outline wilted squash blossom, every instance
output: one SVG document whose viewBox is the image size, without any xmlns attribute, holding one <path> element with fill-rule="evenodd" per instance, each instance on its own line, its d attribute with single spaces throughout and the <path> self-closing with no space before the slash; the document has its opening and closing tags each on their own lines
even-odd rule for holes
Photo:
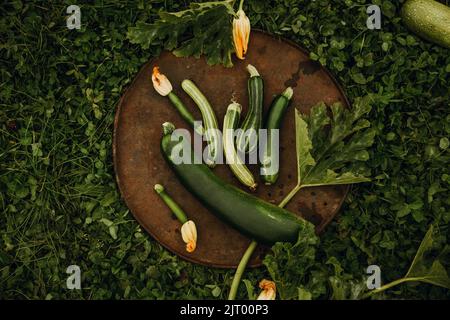
<svg viewBox="0 0 450 320">
<path fill-rule="evenodd" d="M 153 85 L 155 90 L 162 96 L 167 96 L 172 90 L 173 89 L 171 84 L 167 77 L 159 71 L 159 67 L 155 66 L 153 69 L 152 78 Z"/>
<path fill-rule="evenodd" d="M 181 233 L 183 241 L 186 243 L 186 251 L 190 253 L 194 251 L 196 248 L 197 236 L 197 232 L 195 224 L 192 220 L 189 220 L 182 225 L 181 229 Z"/>
<path fill-rule="evenodd" d="M 275 300 L 276 296 L 276 287 L 275 282 L 268 280 L 264 279 L 259 283 L 259 287 L 263 290 L 259 295 L 257 299 L 258 300 Z"/>
<path fill-rule="evenodd" d="M 250 33 L 250 21 L 243 10 L 239 9 L 237 13 L 237 18 L 233 18 L 233 38 L 236 55 L 239 59 L 244 59 L 247 51 Z"/>
</svg>

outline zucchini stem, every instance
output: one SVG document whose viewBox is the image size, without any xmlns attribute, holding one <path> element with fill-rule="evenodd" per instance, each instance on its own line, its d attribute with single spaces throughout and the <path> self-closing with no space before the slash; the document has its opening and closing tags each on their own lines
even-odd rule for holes
<svg viewBox="0 0 450 320">
<path fill-rule="evenodd" d="M 282 94 L 282 96 L 286 97 L 288 100 L 292 100 L 291 99 L 293 95 L 293 89 L 291 87 L 287 87 Z"/>
<path fill-rule="evenodd" d="M 169 122 L 166 122 L 162 124 L 163 130 L 163 135 L 167 135 L 172 133 L 175 129 L 175 127 L 173 123 Z"/>
<path fill-rule="evenodd" d="M 260 75 L 256 68 L 253 65 L 249 64 L 248 63 L 247 68 L 248 73 L 249 71 L 250 77 L 257 77 L 257 76 L 259 77 Z"/>
<path fill-rule="evenodd" d="M 182 224 L 186 223 L 188 220 L 186 213 L 183 210 L 165 191 L 165 189 L 161 184 L 157 184 L 153 187 L 156 192 L 170 209 Z"/>
</svg>

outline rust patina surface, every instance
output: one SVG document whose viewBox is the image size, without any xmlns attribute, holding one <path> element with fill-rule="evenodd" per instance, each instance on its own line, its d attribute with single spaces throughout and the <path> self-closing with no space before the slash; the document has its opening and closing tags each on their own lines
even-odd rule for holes
<svg viewBox="0 0 450 320">
<path fill-rule="evenodd" d="M 179 128 L 189 128 L 166 98 L 159 96 L 154 90 L 151 83 L 152 66 L 158 65 L 163 73 L 169 77 L 176 93 L 185 103 L 197 119 L 201 119 L 199 110 L 181 88 L 181 81 L 186 78 L 192 79 L 204 93 L 214 108 L 221 128 L 227 106 L 232 96 L 243 105 L 242 119 L 245 114 L 248 104 L 247 84 L 248 74 L 245 68 L 249 62 L 257 68 L 264 80 L 265 111 L 274 96 L 289 86 L 294 88 L 293 101 L 284 119 L 280 135 L 280 178 L 275 186 L 266 186 L 257 178 L 259 185 L 255 193 L 258 197 L 277 204 L 296 185 L 296 163 L 294 125 L 294 106 L 306 114 L 315 103 L 323 101 L 329 104 L 340 100 L 347 107 L 348 102 L 340 88 L 327 71 L 308 57 L 308 53 L 291 42 L 278 39 L 265 33 L 254 31 L 251 36 L 248 55 L 245 61 L 234 61 L 234 67 L 208 66 L 204 58 L 177 58 L 168 52 L 164 52 L 157 58 L 145 64 L 123 96 L 117 108 L 114 129 L 113 156 L 117 182 L 123 199 L 141 226 L 166 248 L 187 260 L 209 266 L 222 267 L 236 267 L 250 240 L 219 220 L 199 203 L 179 182 L 162 157 L 159 146 L 162 133 L 161 124 L 166 121 L 171 121 Z M 319 233 L 330 222 L 337 213 L 348 191 L 348 185 L 303 189 L 287 204 L 287 209 L 306 218 L 316 225 Z M 163 184 L 169 193 L 184 209 L 198 227 L 198 246 L 194 254 L 187 253 L 180 234 L 180 224 L 152 189 L 157 182 Z M 213 171 L 225 180 L 237 186 L 242 187 L 226 165 L 218 165 Z M 267 248 L 259 247 L 248 265 L 259 266 Z M 254 175 L 258 178 L 258 166 L 251 166 Z M 233 210 L 233 204 L 229 203 L 229 210 Z"/>
</svg>

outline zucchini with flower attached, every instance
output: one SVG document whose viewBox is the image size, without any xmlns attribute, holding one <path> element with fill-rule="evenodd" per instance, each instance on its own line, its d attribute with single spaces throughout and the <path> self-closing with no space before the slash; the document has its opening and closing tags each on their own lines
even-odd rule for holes
<svg viewBox="0 0 450 320">
<path fill-rule="evenodd" d="M 242 107 L 239 103 L 233 102 L 228 107 L 224 118 L 223 131 L 223 142 L 224 152 L 227 163 L 230 167 L 232 171 L 239 181 L 248 187 L 252 190 L 256 189 L 257 185 L 252 174 L 243 162 L 237 153 L 235 147 L 234 140 L 235 134 L 234 134 L 239 122 Z"/>
<path fill-rule="evenodd" d="M 182 225 L 181 230 L 182 239 L 186 244 L 186 252 L 192 253 L 196 249 L 197 241 L 197 232 L 195 223 L 191 220 L 188 220 L 186 213 L 183 210 L 167 193 L 164 187 L 160 184 L 156 184 L 154 187 L 155 191 L 172 212 L 178 219 Z"/>
<path fill-rule="evenodd" d="M 197 159 L 187 138 L 173 139 L 172 134 L 174 127 L 172 123 L 164 123 L 163 128 L 164 133 L 161 142 L 161 148 L 163 156 L 183 185 L 204 205 L 215 215 L 244 234 L 264 244 L 271 245 L 277 242 L 295 242 L 298 238 L 298 233 L 307 228 L 311 228 L 311 223 L 299 217 L 284 209 L 267 202 L 247 193 L 232 185 L 225 182 L 217 176 L 205 165 Z M 180 150 L 191 153 L 190 163 L 185 163 L 178 161 L 177 157 Z"/>
<path fill-rule="evenodd" d="M 278 162 L 279 154 L 279 150 L 272 150 L 275 146 L 274 136 L 275 132 L 274 130 L 279 130 L 281 122 L 293 95 L 293 91 L 291 87 L 288 87 L 283 93 L 275 97 L 269 109 L 269 112 L 266 121 L 265 127 L 267 131 L 267 140 L 265 145 L 261 162 L 261 176 L 267 185 L 274 184 L 278 178 L 279 174 L 279 170 L 278 166 L 274 167 L 274 162 Z"/>
<path fill-rule="evenodd" d="M 241 127 L 241 130 L 237 138 L 237 149 L 242 152 L 251 153 L 256 148 L 258 139 L 258 132 L 262 124 L 263 100 L 264 91 L 263 86 L 263 80 L 255 67 L 249 64 L 247 68 L 250 75 L 248 82 L 249 108 Z"/>
<path fill-rule="evenodd" d="M 204 135 L 208 143 L 208 156 L 205 161 L 208 166 L 214 167 L 220 154 L 221 145 L 221 141 L 218 129 L 218 124 L 217 119 L 213 110 L 208 100 L 199 89 L 191 80 L 186 79 L 182 81 L 182 87 L 185 92 L 191 97 L 196 104 L 200 110 L 202 115 L 204 126 Z"/>
<path fill-rule="evenodd" d="M 167 77 L 164 74 L 160 73 L 159 66 L 154 66 L 152 74 L 152 81 L 154 89 L 162 96 L 167 96 L 171 103 L 179 113 L 184 120 L 191 125 L 191 126 L 198 134 L 203 135 L 203 128 L 200 121 L 197 122 L 181 100 L 173 91 L 173 88 L 171 83 Z"/>
</svg>

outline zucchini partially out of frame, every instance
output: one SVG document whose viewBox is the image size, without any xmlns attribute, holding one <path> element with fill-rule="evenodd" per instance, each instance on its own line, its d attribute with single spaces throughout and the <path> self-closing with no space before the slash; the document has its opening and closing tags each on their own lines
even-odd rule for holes
<svg viewBox="0 0 450 320">
<path fill-rule="evenodd" d="M 425 39 L 447 48 L 450 48 L 450 7 L 433 0 L 409 0 L 402 6 L 401 13 L 402 20 L 409 29 L 421 37 Z"/>
<path fill-rule="evenodd" d="M 225 182 L 218 177 L 205 165 L 199 162 L 190 145 L 188 145 L 188 140 L 181 137 L 176 141 L 172 141 L 173 124 L 166 122 L 163 126 L 164 132 L 161 142 L 162 154 L 183 185 L 206 207 L 215 215 L 250 238 L 267 245 L 272 245 L 276 242 L 295 242 L 298 238 L 298 233 L 307 228 L 311 228 L 311 223 L 282 208 L 276 206 L 247 193 L 232 185 Z M 190 164 L 180 163 L 176 158 L 181 150 L 190 150 L 191 156 Z"/>
</svg>

